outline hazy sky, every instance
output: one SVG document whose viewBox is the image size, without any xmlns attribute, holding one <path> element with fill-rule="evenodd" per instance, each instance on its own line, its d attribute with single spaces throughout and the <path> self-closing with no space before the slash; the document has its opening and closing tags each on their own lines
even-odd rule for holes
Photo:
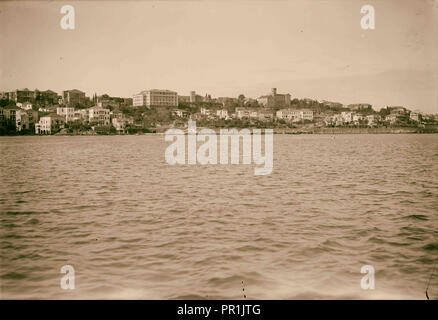
<svg viewBox="0 0 438 320">
<path fill-rule="evenodd" d="M 376 106 L 399 105 L 428 112 L 438 112 L 438 1 L 416 0 L 382 0 L 378 1 L 330 0 L 292 1 L 101 1 L 0 2 L 0 90 L 11 90 L 24 87 L 59 91 L 75 88 L 85 91 L 90 95 L 94 93 L 118 96 L 130 96 L 144 89 L 159 88 L 175 90 L 182 95 L 188 95 L 191 89 L 202 95 L 208 93 L 214 96 L 236 96 L 241 93 L 253 97 L 268 93 L 271 87 L 277 87 L 280 93 L 290 93 L 293 97 L 323 99 L 346 103 L 369 102 Z M 365 4 L 374 5 L 376 16 L 375 30 L 362 30 L 360 26 L 360 7 Z M 76 30 L 62 30 L 60 9 L 65 3 L 75 7 Z"/>
</svg>

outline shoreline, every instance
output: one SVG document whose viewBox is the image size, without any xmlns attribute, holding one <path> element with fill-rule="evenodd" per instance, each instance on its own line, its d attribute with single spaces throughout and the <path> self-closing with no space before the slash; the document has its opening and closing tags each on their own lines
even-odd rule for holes
<svg viewBox="0 0 438 320">
<path fill-rule="evenodd" d="M 273 128 L 273 133 L 277 135 L 306 135 L 310 134 L 323 135 L 360 134 L 438 134 L 438 128 L 407 128 L 403 127 L 385 128 L 332 128 L 324 127 L 322 128 L 311 128 L 307 129 L 297 128 Z M 16 134 L 12 135 L 2 135 L 11 137 L 24 136 L 125 136 L 160 135 L 165 134 L 165 131 L 172 128 L 167 128 L 163 129 L 159 129 L 154 132 L 127 134 L 109 134 L 87 133 L 78 134 L 68 133 L 58 133 L 50 135 L 23 134 L 23 135 Z M 264 130 L 272 128 L 246 128 L 250 130 L 255 129 L 262 129 L 261 135 L 265 134 Z M 220 130 L 225 128 L 215 128 L 214 130 L 216 134 L 220 134 Z M 197 134 L 204 128 L 202 127 L 198 127 Z M 184 130 L 187 128 L 173 128 L 176 129 Z M 240 131 L 245 128 L 235 128 Z M 183 135 L 187 135 L 186 131 Z M 227 128 L 230 130 L 234 128 Z"/>
</svg>

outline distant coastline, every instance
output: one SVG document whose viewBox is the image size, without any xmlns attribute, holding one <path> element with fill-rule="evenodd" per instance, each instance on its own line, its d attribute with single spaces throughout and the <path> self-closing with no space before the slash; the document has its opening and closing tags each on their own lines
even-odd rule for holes
<svg viewBox="0 0 438 320">
<path fill-rule="evenodd" d="M 354 128 L 336 127 L 332 128 L 322 127 L 307 129 L 297 128 L 273 128 L 272 127 L 274 134 L 295 135 L 311 134 L 324 135 L 356 134 L 438 134 L 438 128 L 417 128 L 395 127 L 390 127 L 386 128 L 382 127 L 376 128 Z M 124 136 L 147 135 L 157 135 L 164 134 L 165 130 L 170 128 L 160 128 L 159 130 L 153 129 L 148 132 L 127 133 L 123 134 L 115 133 L 100 133 L 92 132 L 70 133 L 65 133 L 59 132 L 55 134 L 49 135 L 23 134 L 14 134 L 2 135 L 5 136 L 37 136 L 41 137 L 48 136 Z M 221 128 L 216 128 L 217 134 Z M 264 130 L 262 130 L 262 134 L 264 134 Z M 199 128 L 201 131 L 202 127 Z"/>
<path fill-rule="evenodd" d="M 81 91 L 76 89 L 63 91 L 62 96 L 51 90 L 42 91 L 25 89 L 1 93 L 0 106 L 0 135 L 131 135 L 164 132 L 168 129 L 175 128 L 185 131 L 188 121 L 195 121 L 198 128 L 208 128 L 217 131 L 222 128 L 227 129 L 273 129 L 276 134 L 361 134 L 438 133 L 438 115 L 414 111 L 402 106 L 388 106 L 377 111 L 368 103 L 344 104 L 337 102 L 322 100 L 292 98 L 289 93 L 278 93 L 276 88 L 272 88 L 270 93 L 256 98 L 249 98 L 241 94 L 237 97 L 215 97 L 197 95 L 195 91 L 190 92 L 190 96 L 180 95 L 176 92 L 165 89 L 144 90 L 132 98 L 112 97 L 106 94 L 89 98 Z"/>
</svg>

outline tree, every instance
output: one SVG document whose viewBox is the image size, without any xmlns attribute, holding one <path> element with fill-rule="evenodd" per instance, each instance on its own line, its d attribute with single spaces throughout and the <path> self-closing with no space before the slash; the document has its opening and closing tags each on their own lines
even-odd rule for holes
<svg viewBox="0 0 438 320">
<path fill-rule="evenodd" d="M 15 107 L 16 105 L 16 103 L 14 101 L 6 99 L 1 99 L 0 102 L 0 107 Z"/>
<path fill-rule="evenodd" d="M 390 114 L 390 111 L 388 107 L 384 108 L 381 108 L 379 112 L 379 115 L 383 118 Z"/>
</svg>

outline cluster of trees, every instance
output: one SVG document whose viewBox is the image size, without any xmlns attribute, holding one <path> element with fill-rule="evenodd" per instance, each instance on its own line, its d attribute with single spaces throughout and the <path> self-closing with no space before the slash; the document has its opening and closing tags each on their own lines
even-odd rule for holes
<svg viewBox="0 0 438 320">
<path fill-rule="evenodd" d="M 0 122 L 0 135 L 13 135 L 17 134 L 16 130 L 16 126 L 15 121 L 13 121 L 9 119 L 1 119 Z"/>
<path fill-rule="evenodd" d="M 47 98 L 42 95 L 40 91 L 36 92 L 35 100 L 33 104 L 40 106 L 53 105 L 58 104 L 58 97 L 54 98 Z"/>
<path fill-rule="evenodd" d="M 317 113 L 336 113 L 352 111 L 349 107 L 345 107 L 341 104 L 329 104 L 316 101 L 318 100 L 300 99 L 295 99 L 297 98 L 291 100 L 291 107 L 299 109 L 310 109 Z M 376 114 L 377 112 L 370 106 L 367 108 L 360 109 L 360 113 L 365 115 Z"/>
<path fill-rule="evenodd" d="M 64 127 L 67 131 L 69 133 L 85 132 L 91 130 L 91 126 L 88 124 L 78 120 L 77 121 L 69 122 L 65 123 Z"/>
<path fill-rule="evenodd" d="M 16 103 L 15 102 L 8 99 L 0 99 L 0 107 L 6 108 L 11 107 L 16 107 Z"/>
<path fill-rule="evenodd" d="M 243 118 L 245 119 L 227 119 L 229 120 L 221 119 L 203 119 L 197 120 L 197 127 L 222 128 L 262 128 L 260 129 L 267 128 L 297 128 L 293 123 L 282 120 L 261 121 L 257 119 L 249 119 Z M 181 127 L 183 124 L 181 122 Z"/>
</svg>

